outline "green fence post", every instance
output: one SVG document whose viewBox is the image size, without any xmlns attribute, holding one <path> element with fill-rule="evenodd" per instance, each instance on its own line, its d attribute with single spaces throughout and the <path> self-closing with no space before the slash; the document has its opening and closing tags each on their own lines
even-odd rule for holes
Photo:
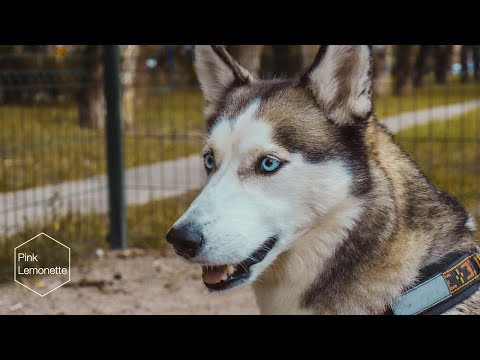
<svg viewBox="0 0 480 360">
<path fill-rule="evenodd" d="M 120 75 L 120 53 L 118 45 L 104 45 L 104 80 L 106 107 L 106 144 L 109 194 L 109 215 L 110 225 L 108 239 L 110 246 L 114 249 L 123 249 L 127 247 L 126 231 L 125 190 L 123 155 L 124 155 L 123 148 L 121 112 Z"/>
</svg>

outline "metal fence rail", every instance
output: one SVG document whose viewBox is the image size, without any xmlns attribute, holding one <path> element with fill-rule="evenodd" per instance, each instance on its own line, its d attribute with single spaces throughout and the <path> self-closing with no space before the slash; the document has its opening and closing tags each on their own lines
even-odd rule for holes
<svg viewBox="0 0 480 360">
<path fill-rule="evenodd" d="M 0 46 L 0 275 L 10 276 L 10 260 L 14 246 L 42 231 L 71 246 L 73 256 L 89 255 L 105 245 L 110 229 L 117 229 L 109 236 L 115 247 L 128 246 L 162 248 L 164 235 L 173 221 L 181 214 L 206 180 L 199 154 L 205 126 L 203 116 L 203 99 L 192 68 L 192 49 L 191 45 L 113 46 L 104 47 L 92 46 L 11 46 Z M 478 54 L 478 47 L 438 48 L 378 46 L 376 53 L 378 94 L 375 113 L 397 132 L 397 139 L 416 160 L 429 177 L 442 188 L 454 193 L 480 220 L 480 104 L 474 101 L 480 98 L 479 72 L 473 60 Z M 229 46 L 233 55 L 263 77 L 297 75 L 313 57 L 318 46 Z M 445 80 L 435 59 L 450 56 Z M 127 208 L 122 211 L 122 192 Z M 118 62 L 120 77 L 114 72 Z M 122 100 L 116 103 L 118 90 Z M 387 93 L 389 88 L 399 93 Z"/>
</svg>

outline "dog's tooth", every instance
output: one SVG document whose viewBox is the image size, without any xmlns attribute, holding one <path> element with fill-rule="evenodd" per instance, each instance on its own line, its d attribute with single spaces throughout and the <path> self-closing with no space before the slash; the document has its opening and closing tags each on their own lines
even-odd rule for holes
<svg viewBox="0 0 480 360">
<path fill-rule="evenodd" d="M 222 281 L 226 281 L 228 278 L 228 274 L 226 273 L 222 276 L 221 280 L 222 278 Z"/>
<path fill-rule="evenodd" d="M 228 265 L 227 270 L 227 274 L 230 275 L 234 273 L 235 271 L 235 270 L 234 266 L 230 265 Z"/>
</svg>

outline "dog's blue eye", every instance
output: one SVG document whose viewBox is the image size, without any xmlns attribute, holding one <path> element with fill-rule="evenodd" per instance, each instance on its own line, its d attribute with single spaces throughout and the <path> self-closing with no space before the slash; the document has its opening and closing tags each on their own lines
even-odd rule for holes
<svg viewBox="0 0 480 360">
<path fill-rule="evenodd" d="M 212 170 L 213 169 L 215 165 L 215 161 L 213 155 L 211 154 L 206 154 L 204 157 L 204 162 L 205 166 L 208 170 Z"/>
<path fill-rule="evenodd" d="M 282 162 L 278 159 L 269 155 L 261 160 L 260 166 L 263 171 L 268 172 L 273 172 L 279 168 L 281 166 Z"/>
</svg>

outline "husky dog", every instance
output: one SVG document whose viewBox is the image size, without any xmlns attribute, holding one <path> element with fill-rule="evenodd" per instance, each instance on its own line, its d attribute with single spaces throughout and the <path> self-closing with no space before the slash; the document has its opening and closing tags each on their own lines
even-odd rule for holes
<svg viewBox="0 0 480 360">
<path fill-rule="evenodd" d="M 456 200 L 433 185 L 395 142 L 390 133 L 372 114 L 372 56 L 370 47 L 348 45 L 322 46 L 313 64 L 297 79 L 258 80 L 232 58 L 222 46 L 195 46 L 194 64 L 205 99 L 208 132 L 203 157 L 208 179 L 207 185 L 169 232 L 167 238 L 178 254 L 202 266 L 204 286 L 214 292 L 252 283 L 261 312 L 265 314 L 384 314 L 405 291 L 416 284 L 424 270 L 440 262 L 450 253 L 466 254 L 474 250 L 474 220 Z M 480 292 L 476 291 L 449 309 L 449 313 L 480 313 Z"/>
</svg>

